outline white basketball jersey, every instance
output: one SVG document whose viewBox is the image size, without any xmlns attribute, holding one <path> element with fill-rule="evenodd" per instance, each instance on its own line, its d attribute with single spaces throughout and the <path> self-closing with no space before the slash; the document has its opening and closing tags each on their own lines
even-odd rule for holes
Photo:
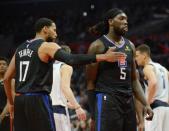
<svg viewBox="0 0 169 131">
<path fill-rule="evenodd" d="M 166 102 L 168 102 L 169 95 L 168 91 L 169 93 L 169 86 L 168 75 L 168 71 L 163 66 L 158 63 L 152 62 L 153 61 L 149 62 L 149 65 L 152 65 L 154 68 L 155 73 L 157 81 L 156 93 L 154 97 L 154 99 L 159 100 Z M 145 94 L 146 92 L 146 96 L 147 98 L 148 90 L 146 85 L 146 90 Z"/>
<path fill-rule="evenodd" d="M 65 97 L 62 92 L 60 82 L 61 84 L 61 78 L 60 69 L 63 63 L 58 61 L 55 61 L 54 65 L 53 63 L 53 81 L 52 90 L 50 95 L 52 99 L 52 105 L 58 105 L 67 106 L 67 101 Z"/>
</svg>

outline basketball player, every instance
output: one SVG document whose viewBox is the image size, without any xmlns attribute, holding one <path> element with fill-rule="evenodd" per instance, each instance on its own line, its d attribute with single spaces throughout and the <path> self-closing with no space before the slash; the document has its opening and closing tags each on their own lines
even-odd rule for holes
<svg viewBox="0 0 169 131">
<path fill-rule="evenodd" d="M 51 91 L 52 85 L 53 60 L 59 60 L 71 65 L 76 64 L 88 64 L 93 62 L 106 61 L 112 62 L 117 61 L 120 57 L 125 57 L 124 53 L 116 52 L 112 52 L 112 48 L 104 54 L 96 55 L 85 55 L 81 54 L 77 55 L 70 54 L 61 49 L 59 45 L 53 42 L 46 42 L 51 41 L 56 38 L 57 34 L 56 33 L 56 27 L 55 23 L 51 20 L 47 18 L 41 18 L 36 22 L 35 27 L 36 35 L 34 39 L 26 41 L 18 47 L 9 65 L 7 72 L 5 73 L 4 82 L 6 92 L 9 102 L 9 110 L 12 116 L 14 110 L 14 126 L 16 131 L 38 131 L 36 130 L 45 131 L 55 131 L 55 127 L 53 115 L 52 106 L 49 95 Z M 11 81 L 14 76 L 16 79 L 15 81 L 16 85 L 15 91 L 16 93 L 15 100 L 13 103 L 11 92 Z M 80 108 L 78 106 L 74 108 Z"/>
<path fill-rule="evenodd" d="M 5 93 L 3 79 L 4 81 L 4 75 L 7 69 L 8 65 L 8 60 L 4 57 L 0 57 L 0 131 L 10 131 L 10 118 L 8 110 L 8 106 L 6 94 Z"/>
<path fill-rule="evenodd" d="M 72 103 L 71 104 L 71 108 L 74 107 L 79 107 L 75 109 L 77 115 L 80 120 L 84 120 L 86 119 L 86 115 L 85 112 L 77 102 L 70 87 L 71 82 L 71 78 L 73 70 L 74 69 L 70 66 L 62 62 L 56 61 L 55 62 L 53 65 L 53 81 L 52 90 L 50 95 L 52 99 L 52 103 L 54 112 L 54 117 L 56 129 L 56 131 L 71 131 L 70 121 L 69 117 L 68 108 L 68 102 Z M 70 53 L 71 51 L 69 47 L 65 45 L 60 46 L 67 52 Z"/>
<path fill-rule="evenodd" d="M 149 104 L 150 104 L 154 112 L 154 116 L 152 120 L 153 121 L 146 121 L 145 119 L 145 131 L 168 131 L 169 127 L 168 123 L 169 121 L 169 106 L 168 102 L 169 94 L 169 82 L 168 77 L 169 79 L 169 73 L 167 69 L 158 63 L 153 62 L 151 59 L 150 54 L 151 54 L 149 46 L 143 44 L 139 46 L 138 46 L 136 50 L 136 60 L 138 65 L 140 66 L 144 66 L 143 70 L 145 82 L 146 80 L 145 85 L 147 85 L 145 90 L 145 94 Z"/>
<path fill-rule="evenodd" d="M 122 36 L 128 31 L 128 26 L 127 17 L 125 13 L 121 10 L 115 8 L 108 11 L 104 16 L 103 21 L 93 27 L 93 32 L 97 32 L 98 29 L 105 32 L 101 32 L 102 36 L 91 44 L 88 51 L 89 54 L 97 54 L 105 52 L 111 47 L 116 47 L 116 51 L 120 51 L 125 53 L 127 55 L 126 59 L 122 59 L 117 62 L 113 63 L 105 62 L 100 62 L 96 64 L 91 64 L 87 66 L 87 70 L 88 90 L 96 90 L 95 125 L 96 131 L 136 131 L 136 117 L 133 99 L 133 92 L 136 97 L 144 106 L 148 115 L 147 119 L 152 119 L 153 113 L 150 107 L 145 99 L 143 91 L 138 80 L 136 76 L 135 61 L 134 63 L 135 48 L 133 44 L 127 39 Z M 91 91 L 89 96 L 91 96 Z"/>
</svg>

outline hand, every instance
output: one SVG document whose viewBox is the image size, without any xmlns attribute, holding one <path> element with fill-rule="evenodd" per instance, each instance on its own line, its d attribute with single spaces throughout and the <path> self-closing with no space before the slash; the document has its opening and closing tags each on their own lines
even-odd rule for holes
<svg viewBox="0 0 169 131">
<path fill-rule="evenodd" d="M 148 106 L 145 106 L 144 110 L 146 117 L 145 116 L 146 120 L 152 121 L 150 120 L 152 120 L 154 115 L 153 111 L 150 106 L 146 105 Z"/>
<path fill-rule="evenodd" d="M 86 114 L 84 110 L 80 107 L 74 111 L 76 111 L 76 114 L 79 120 L 86 120 Z"/>
<path fill-rule="evenodd" d="M 0 114 L 0 125 L 5 117 L 5 115 L 4 114 Z"/>
<path fill-rule="evenodd" d="M 10 119 L 13 119 L 14 117 L 14 105 L 8 104 L 8 108 L 10 115 Z"/>
<path fill-rule="evenodd" d="M 115 47 L 110 47 L 106 53 L 105 54 L 107 59 L 106 60 L 106 61 L 111 62 L 115 62 L 119 60 L 125 60 L 126 58 L 126 54 L 125 54 L 121 52 L 115 52 L 116 47 L 115 49 Z"/>
<path fill-rule="evenodd" d="M 138 131 L 144 131 L 144 122 L 140 122 L 138 125 Z"/>
<path fill-rule="evenodd" d="M 0 124 L 1 124 L 3 119 L 1 114 L 0 116 Z"/>
</svg>

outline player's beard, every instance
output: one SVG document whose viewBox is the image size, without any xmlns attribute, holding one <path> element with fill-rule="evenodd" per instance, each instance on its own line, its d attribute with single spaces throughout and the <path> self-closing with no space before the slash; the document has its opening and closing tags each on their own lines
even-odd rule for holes
<svg viewBox="0 0 169 131">
<path fill-rule="evenodd" d="M 124 36 L 126 32 L 124 31 L 123 33 L 122 29 L 118 28 L 114 28 L 114 31 L 116 35 L 120 36 Z"/>
<path fill-rule="evenodd" d="M 55 38 L 49 37 L 48 37 L 46 41 L 49 42 L 55 42 Z"/>
</svg>

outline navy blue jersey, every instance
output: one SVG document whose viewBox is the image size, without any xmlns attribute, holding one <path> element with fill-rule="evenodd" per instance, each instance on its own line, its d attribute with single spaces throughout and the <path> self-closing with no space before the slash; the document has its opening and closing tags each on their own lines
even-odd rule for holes
<svg viewBox="0 0 169 131">
<path fill-rule="evenodd" d="M 45 40 L 40 39 L 36 39 L 34 40 L 25 42 L 17 48 L 15 56 L 16 76 L 16 89 L 15 87 L 16 92 L 21 93 L 43 92 L 51 93 L 52 83 L 52 78 L 53 80 L 52 73 L 52 68 L 53 62 L 46 63 L 41 61 L 38 55 L 38 50 L 41 45 L 44 41 Z"/>
<path fill-rule="evenodd" d="M 101 62 L 99 63 L 97 80 L 96 81 L 96 91 L 103 92 L 111 93 L 112 91 L 115 92 L 132 93 L 131 78 L 131 73 L 133 61 L 133 50 L 130 43 L 128 39 L 122 38 L 122 40 L 123 40 L 121 45 L 117 46 L 114 43 L 104 35 L 99 39 L 103 42 L 103 43 L 105 47 L 105 52 L 107 51 L 109 47 L 111 47 L 116 46 L 116 51 L 119 51 L 125 53 L 127 56 L 125 60 L 120 60 L 116 62 L 112 63 L 108 62 Z"/>
<path fill-rule="evenodd" d="M 4 85 L 3 81 L 0 81 L 0 114 L 2 112 L 6 104 L 7 100 L 6 93 L 5 95 Z"/>
</svg>

